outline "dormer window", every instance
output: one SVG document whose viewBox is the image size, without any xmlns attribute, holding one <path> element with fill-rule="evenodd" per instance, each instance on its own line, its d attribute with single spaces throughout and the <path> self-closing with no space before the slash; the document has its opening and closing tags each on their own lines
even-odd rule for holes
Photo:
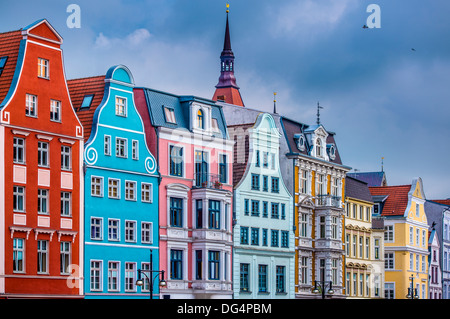
<svg viewBox="0 0 450 319">
<path fill-rule="evenodd" d="M 317 139 L 316 140 L 316 156 L 318 157 L 322 157 L 322 144 L 320 138 L 319 138 Z"/>
<path fill-rule="evenodd" d="M 0 75 L 1 75 L 6 64 L 7 58 L 9 57 L 5 56 L 4 57 L 0 57 Z"/>
<path fill-rule="evenodd" d="M 329 156 L 333 161 L 336 157 L 336 149 L 334 145 L 332 145 L 329 147 L 328 154 L 329 152 Z"/>
<path fill-rule="evenodd" d="M 304 151 L 306 146 L 305 143 L 305 139 L 304 135 L 300 135 L 298 139 L 297 146 L 300 151 Z"/>
<path fill-rule="evenodd" d="M 212 130 L 215 132 L 220 132 L 220 130 L 218 124 L 218 120 L 214 118 L 212 118 L 211 122 Z"/>
<path fill-rule="evenodd" d="M 200 108 L 197 112 L 197 128 L 202 129 L 204 129 L 204 115 L 202 110 Z"/>
<path fill-rule="evenodd" d="M 85 95 L 83 98 L 82 104 L 81 104 L 80 108 L 89 108 L 91 105 L 94 95 L 95 94 L 87 94 L 89 95 Z"/>
<path fill-rule="evenodd" d="M 171 123 L 177 124 L 176 123 L 174 109 L 172 108 L 164 107 L 164 113 L 166 122 Z"/>
</svg>

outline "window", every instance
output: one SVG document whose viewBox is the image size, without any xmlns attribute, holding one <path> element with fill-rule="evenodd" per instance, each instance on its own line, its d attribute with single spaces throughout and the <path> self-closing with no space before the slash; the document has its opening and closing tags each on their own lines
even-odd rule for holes
<svg viewBox="0 0 450 319">
<path fill-rule="evenodd" d="M 127 115 L 127 102 L 126 98 L 118 97 L 116 97 L 115 100 L 115 113 L 116 115 L 126 117 Z"/>
<path fill-rule="evenodd" d="M 50 107 L 50 120 L 53 121 L 57 122 L 61 122 L 61 102 L 56 100 L 51 100 Z"/>
<path fill-rule="evenodd" d="M 275 154 L 273 153 L 271 153 L 271 169 L 274 170 L 275 170 L 275 163 L 276 165 L 275 160 Z"/>
<path fill-rule="evenodd" d="M 141 225 L 141 242 L 144 243 L 150 244 L 153 243 L 153 230 L 152 223 L 150 222 L 142 222 Z"/>
<path fill-rule="evenodd" d="M 307 190 L 308 182 L 308 172 L 305 170 L 301 170 L 300 175 L 300 181 L 299 188 L 299 192 L 303 194 L 307 194 L 308 188 Z"/>
<path fill-rule="evenodd" d="M 272 190 L 271 188 L 272 193 L 279 193 L 279 178 L 277 177 L 271 177 L 271 182 Z"/>
<path fill-rule="evenodd" d="M 223 154 L 219 154 L 219 181 L 222 183 L 227 183 L 227 155 Z"/>
<path fill-rule="evenodd" d="M 279 245 L 279 231 L 277 230 L 271 230 L 271 246 L 274 247 L 278 247 Z"/>
<path fill-rule="evenodd" d="M 118 199 L 120 198 L 120 180 L 118 179 L 108 178 L 108 196 L 109 198 Z"/>
<path fill-rule="evenodd" d="M 219 126 L 218 124 L 218 120 L 216 118 L 212 118 L 211 121 L 212 130 L 215 132 L 220 132 Z"/>
<path fill-rule="evenodd" d="M 338 284 L 339 274 L 338 276 L 339 270 L 338 272 L 339 266 L 339 260 L 334 258 L 332 260 L 331 270 L 332 280 L 333 285 L 337 286 Z"/>
<path fill-rule="evenodd" d="M 385 283 L 385 299 L 395 299 L 395 283 Z"/>
<path fill-rule="evenodd" d="M 345 248 L 347 258 L 349 255 L 350 257 L 350 234 L 346 234 L 345 239 Z"/>
<path fill-rule="evenodd" d="M 258 150 L 257 149 L 255 154 L 256 158 L 255 165 L 257 167 L 260 167 L 260 151 Z"/>
<path fill-rule="evenodd" d="M 60 212 L 61 216 L 71 216 L 71 192 L 67 192 L 63 191 L 62 193 L 61 191 L 61 207 Z"/>
<path fill-rule="evenodd" d="M 89 95 L 85 95 L 83 98 L 82 104 L 81 104 L 80 108 L 88 108 L 90 107 L 93 100 L 94 95 L 92 94 L 87 94 Z"/>
<path fill-rule="evenodd" d="M 301 270 L 301 276 L 300 283 L 303 284 L 308 284 L 308 257 L 301 257 L 301 262 L 300 260 L 301 266 L 300 264 Z"/>
<path fill-rule="evenodd" d="M 130 181 L 125 181 L 125 199 L 127 200 L 136 201 L 136 182 Z"/>
<path fill-rule="evenodd" d="M 268 246 L 268 229 L 262 229 L 262 246 Z"/>
<path fill-rule="evenodd" d="M 204 151 L 195 151 L 195 186 L 203 186 L 204 182 L 206 184 L 208 180 L 208 153 Z"/>
<path fill-rule="evenodd" d="M 197 112 L 197 128 L 202 129 L 204 129 L 204 115 L 202 110 L 200 108 Z"/>
<path fill-rule="evenodd" d="M 271 218 L 273 218 L 278 219 L 279 217 L 279 203 L 271 203 Z"/>
<path fill-rule="evenodd" d="M 104 135 L 104 155 L 110 156 L 111 154 L 111 136 L 107 135 Z"/>
<path fill-rule="evenodd" d="M 289 246 L 289 232 L 287 231 L 281 231 L 281 247 L 286 248 L 290 247 Z"/>
<path fill-rule="evenodd" d="M 183 175 L 183 148 L 181 147 L 171 145 L 170 148 L 170 152 L 169 156 L 170 160 L 170 169 L 169 174 L 173 176 L 178 176 L 182 177 Z"/>
<path fill-rule="evenodd" d="M 14 163 L 24 164 L 25 162 L 25 140 L 22 138 L 18 138 L 14 137 L 13 140 L 13 159 Z"/>
<path fill-rule="evenodd" d="M 257 200 L 251 200 L 251 215 L 254 216 L 259 216 L 260 212 L 259 211 L 259 203 L 261 203 Z"/>
<path fill-rule="evenodd" d="M 268 190 L 268 176 L 264 175 L 263 176 L 263 182 L 262 191 L 263 191 L 267 192 Z"/>
<path fill-rule="evenodd" d="M 183 251 L 181 250 L 176 250 L 172 249 L 170 252 L 170 279 L 181 280 L 183 277 L 183 270 L 182 272 L 183 264 Z"/>
<path fill-rule="evenodd" d="M 61 146 L 61 169 L 66 170 L 71 170 L 71 147 L 62 145 L 64 146 Z"/>
<path fill-rule="evenodd" d="M 25 212 L 25 187 L 19 186 L 13 186 L 13 211 L 16 212 Z"/>
<path fill-rule="evenodd" d="M 116 219 L 108 219 L 108 240 L 113 241 L 119 241 L 120 239 L 120 220 Z"/>
<path fill-rule="evenodd" d="M 285 266 L 276 266 L 276 293 L 284 293 L 285 291 Z"/>
<path fill-rule="evenodd" d="M 110 262 L 112 261 L 108 262 L 108 291 L 119 291 L 119 282 L 120 284 L 119 277 L 119 262 Z"/>
<path fill-rule="evenodd" d="M 49 61 L 45 59 L 41 58 L 38 58 L 38 77 L 44 78 L 47 79 L 49 78 Z"/>
<path fill-rule="evenodd" d="M 71 243 L 69 242 L 64 242 L 64 241 L 60 243 L 60 273 L 64 275 L 69 275 L 70 271 L 69 267 L 71 263 Z"/>
<path fill-rule="evenodd" d="M 286 214 L 285 205 L 283 202 L 281 205 L 281 219 L 284 220 L 286 219 Z"/>
<path fill-rule="evenodd" d="M 127 140 L 123 138 L 116 138 L 116 156 L 122 158 L 127 158 Z"/>
<path fill-rule="evenodd" d="M 137 140 L 133 140 L 132 143 L 132 159 L 134 160 L 138 160 L 139 156 L 139 142 Z"/>
<path fill-rule="evenodd" d="M 303 237 L 308 237 L 308 214 L 304 213 L 301 213 L 300 226 L 300 236 Z"/>
<path fill-rule="evenodd" d="M 136 264 L 131 262 L 126 262 L 125 265 L 125 291 L 128 292 L 134 292 L 135 290 L 135 280 L 136 268 Z"/>
<path fill-rule="evenodd" d="M 164 111 L 165 118 L 166 122 L 171 123 L 177 124 L 176 123 L 174 111 L 174 109 L 166 107 L 163 107 Z"/>
<path fill-rule="evenodd" d="M 332 216 L 331 219 L 331 232 L 332 230 L 331 238 L 334 239 L 339 239 L 339 234 L 338 217 L 334 216 Z"/>
<path fill-rule="evenodd" d="M 258 265 L 258 291 L 263 293 L 268 292 L 267 289 L 267 265 Z"/>
<path fill-rule="evenodd" d="M 90 266 L 90 290 L 93 291 L 101 291 L 102 284 L 101 279 L 102 278 L 101 274 L 102 270 L 102 262 L 100 261 L 91 261 Z"/>
<path fill-rule="evenodd" d="M 136 242 L 136 222 L 134 221 L 125 221 L 125 241 L 128 242 Z"/>
<path fill-rule="evenodd" d="M 24 243 L 24 239 L 18 238 L 14 238 L 13 241 L 13 272 L 23 272 L 25 271 L 24 266 L 24 260 L 25 252 Z"/>
<path fill-rule="evenodd" d="M 220 278 L 220 273 L 219 268 L 220 270 L 220 252 L 218 251 L 208 251 L 208 262 L 209 274 L 208 279 L 213 280 L 219 280 Z"/>
<path fill-rule="evenodd" d="M 316 140 L 316 156 L 318 157 L 322 157 L 322 144 L 320 139 L 318 137 Z"/>
<path fill-rule="evenodd" d="M 319 219 L 319 238 L 325 238 L 326 236 L 326 220 L 325 216 L 320 216 Z"/>
<path fill-rule="evenodd" d="M 198 199 L 195 201 L 196 205 L 196 228 L 199 229 L 203 228 L 203 201 Z"/>
<path fill-rule="evenodd" d="M 263 152 L 263 166 L 264 168 L 268 168 L 268 154 L 270 153 L 266 152 Z"/>
<path fill-rule="evenodd" d="M 260 175 L 258 174 L 251 174 L 251 189 L 254 190 L 259 190 L 260 188 L 260 184 L 259 179 Z"/>
<path fill-rule="evenodd" d="M 103 195 L 103 177 L 98 177 L 92 176 L 91 179 L 91 196 L 102 197 Z"/>
<path fill-rule="evenodd" d="M 38 166 L 48 167 L 49 165 L 49 143 L 45 142 L 38 141 Z"/>
<path fill-rule="evenodd" d="M 267 218 L 268 216 L 268 203 L 267 201 L 263 201 L 263 212 L 262 217 Z"/>
<path fill-rule="evenodd" d="M 0 57 L 0 77 L 2 73 L 6 64 L 6 62 L 8 58 L 8 56 L 2 56 L 4 57 Z"/>
<path fill-rule="evenodd" d="M 183 225 L 182 217 L 183 211 L 183 199 L 181 198 L 177 198 L 171 197 L 170 200 L 170 226 L 173 227 L 182 227 Z"/>
<path fill-rule="evenodd" d="M 327 194 L 325 192 L 326 187 L 325 182 L 325 176 L 322 174 L 318 174 L 317 187 L 317 195 L 320 196 Z M 355 218 L 357 217 L 355 216 L 354 216 Z"/>
<path fill-rule="evenodd" d="M 147 203 L 152 203 L 153 199 L 152 184 L 146 183 L 141 183 L 141 201 Z"/>
<path fill-rule="evenodd" d="M 100 218 L 91 217 L 91 239 L 94 240 L 102 240 L 102 219 Z"/>
<path fill-rule="evenodd" d="M 244 199 L 244 215 L 247 216 L 249 215 L 249 199 Z"/>
<path fill-rule="evenodd" d="M 25 114 L 28 116 L 33 117 L 37 117 L 37 105 L 38 99 L 36 95 L 28 94 L 26 94 L 26 107 Z"/>
<path fill-rule="evenodd" d="M 220 229 L 220 201 L 214 200 L 209 200 L 209 228 L 212 229 Z"/>
<path fill-rule="evenodd" d="M 374 239 L 374 259 L 379 260 L 380 258 L 380 240 L 378 239 Z"/>
<path fill-rule="evenodd" d="M 259 245 L 259 228 L 251 228 L 251 245 Z"/>
<path fill-rule="evenodd" d="M 249 271 L 250 265 L 246 263 L 241 263 L 240 266 L 240 291 L 245 292 L 249 292 L 250 288 L 249 277 Z"/>
<path fill-rule="evenodd" d="M 385 269 L 393 270 L 394 268 L 394 254 L 392 253 L 385 253 Z"/>
<path fill-rule="evenodd" d="M 203 270 L 203 261 L 202 250 L 196 250 L 195 253 L 195 258 L 196 262 L 195 271 L 196 269 L 195 278 L 196 280 L 200 280 L 204 277 L 202 276 Z"/>
<path fill-rule="evenodd" d="M 240 244 L 245 244 L 246 246 L 249 242 L 249 228 L 247 227 L 242 227 L 241 225 L 240 230 Z"/>
<path fill-rule="evenodd" d="M 389 226 L 385 226 L 384 239 L 387 242 L 393 242 L 394 238 L 394 234 L 393 225 L 387 225 Z"/>
<path fill-rule="evenodd" d="M 48 241 L 46 240 L 38 240 L 37 243 L 37 273 L 48 273 Z"/>
<path fill-rule="evenodd" d="M 47 214 L 48 212 L 48 190 L 44 189 L 38 189 L 38 210 L 37 208 L 38 213 Z"/>
</svg>

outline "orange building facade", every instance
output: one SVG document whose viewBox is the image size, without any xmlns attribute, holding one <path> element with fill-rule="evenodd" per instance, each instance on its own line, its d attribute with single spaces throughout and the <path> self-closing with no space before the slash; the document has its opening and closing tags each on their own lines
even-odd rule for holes
<svg viewBox="0 0 450 319">
<path fill-rule="evenodd" d="M 0 34 L 0 157 L 5 159 L 0 165 L 0 298 L 25 297 L 82 297 L 82 271 L 83 241 L 81 229 L 83 222 L 83 187 L 82 177 L 83 129 L 72 107 L 65 76 L 61 46 L 62 38 L 46 20 L 42 19 L 20 30 Z"/>
</svg>

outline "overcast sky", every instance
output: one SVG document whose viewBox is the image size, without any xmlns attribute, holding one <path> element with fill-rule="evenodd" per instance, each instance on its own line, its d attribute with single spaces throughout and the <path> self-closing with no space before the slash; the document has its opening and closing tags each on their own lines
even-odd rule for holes
<svg viewBox="0 0 450 319">
<path fill-rule="evenodd" d="M 34 1 L 27 0 L 3 2 L 0 14 L 0 32 L 16 30 L 45 17 L 62 36 L 67 79 L 105 74 L 111 65 L 122 64 L 129 67 L 135 78 L 136 85 L 149 87 L 173 93 L 212 98 L 219 75 L 219 58 L 223 45 L 226 3 L 230 4 L 229 16 L 232 46 L 235 56 L 235 73 L 245 105 L 263 111 L 273 111 L 273 92 L 277 92 L 277 111 L 285 116 L 307 124 L 315 124 L 317 101 L 325 108 L 321 110 L 321 122 L 327 130 L 335 132 L 338 149 L 344 164 L 360 171 L 380 171 L 382 156 L 389 185 L 410 184 L 415 177 L 423 178 L 425 195 L 430 199 L 450 198 L 450 1 L 446 0 L 245 0 L 182 0 Z M 380 7 L 380 28 L 361 28 L 374 11 L 366 12 L 371 3 Z M 67 20 L 72 13 L 67 11 L 68 4 L 77 4 L 81 10 L 80 28 L 68 28 Z"/>
</svg>

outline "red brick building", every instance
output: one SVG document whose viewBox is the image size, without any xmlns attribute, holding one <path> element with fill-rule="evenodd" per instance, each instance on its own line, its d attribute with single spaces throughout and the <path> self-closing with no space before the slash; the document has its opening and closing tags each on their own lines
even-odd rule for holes
<svg viewBox="0 0 450 319">
<path fill-rule="evenodd" d="M 82 283 L 78 274 L 82 274 L 83 239 L 82 235 L 83 215 L 83 185 L 82 180 L 83 129 L 72 107 L 65 76 L 61 46 L 62 38 L 46 19 L 42 19 L 20 30 L 0 34 L 0 298 L 23 297 L 82 297 Z"/>
</svg>

